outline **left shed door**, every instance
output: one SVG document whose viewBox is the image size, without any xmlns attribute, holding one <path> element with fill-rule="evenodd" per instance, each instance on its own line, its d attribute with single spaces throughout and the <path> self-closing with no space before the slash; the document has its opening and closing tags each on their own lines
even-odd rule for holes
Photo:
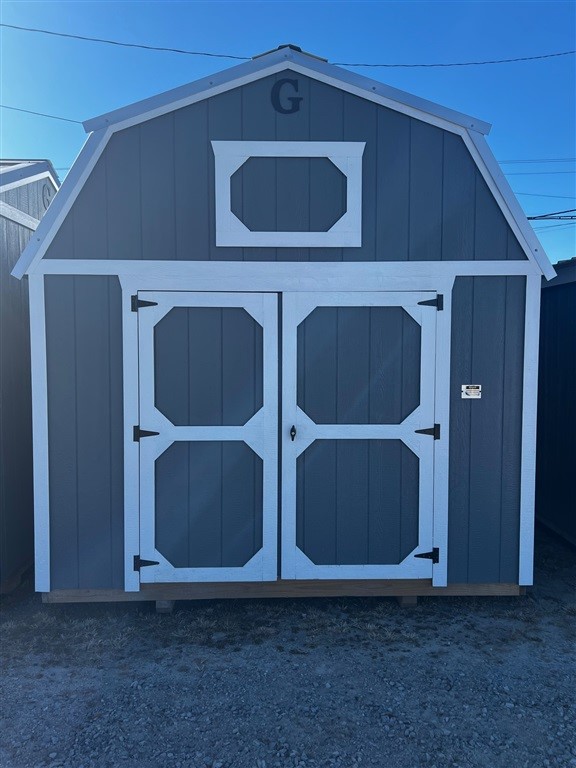
<svg viewBox="0 0 576 768">
<path fill-rule="evenodd" d="M 140 430 L 159 433 L 145 436 L 140 432 L 140 558 L 158 563 L 140 568 L 140 582 L 248 581 L 275 580 L 277 576 L 277 442 L 278 380 L 277 296 L 273 294 L 166 292 L 140 292 L 138 313 Z"/>
</svg>

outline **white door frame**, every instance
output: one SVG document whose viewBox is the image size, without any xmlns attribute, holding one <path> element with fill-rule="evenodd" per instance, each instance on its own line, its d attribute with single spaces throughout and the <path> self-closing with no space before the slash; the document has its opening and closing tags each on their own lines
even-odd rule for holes
<svg viewBox="0 0 576 768">
<path fill-rule="evenodd" d="M 140 292 L 137 299 L 156 303 L 138 310 L 139 394 L 139 424 L 142 429 L 160 433 L 140 439 L 140 557 L 145 560 L 158 561 L 158 565 L 146 566 L 139 572 L 142 583 L 172 582 L 269 581 L 277 579 L 277 469 L 278 377 L 277 296 L 272 294 L 169 292 Z M 176 441 L 244 441 L 263 461 L 263 546 L 243 567 L 205 567 L 183 568 L 175 567 L 155 548 L 155 477 L 154 466 L 156 459 Z M 239 307 L 247 311 L 263 328 L 263 405 L 243 426 L 175 426 L 154 405 L 154 326 L 174 307 Z"/>
<path fill-rule="evenodd" d="M 435 306 L 419 306 L 420 302 L 436 297 L 432 292 L 314 292 L 300 292 L 283 294 L 282 383 L 282 520 L 281 527 L 282 579 L 413 579 L 434 577 L 432 560 L 415 557 L 418 553 L 429 552 L 436 545 L 434 521 L 447 515 L 446 505 L 436 510 L 432 508 L 434 496 L 434 449 L 436 441 L 432 436 L 419 434 L 414 430 L 432 427 L 436 419 L 436 320 L 439 313 Z M 317 439 L 355 439 L 400 439 L 419 459 L 419 525 L 418 546 L 399 564 L 315 565 L 296 545 L 296 459 Z M 420 404 L 401 424 L 316 424 L 297 406 L 297 327 L 318 306 L 401 306 L 421 326 Z M 296 439 L 292 440 L 290 434 L 291 426 L 296 425 Z M 446 542 L 442 541 L 443 555 L 446 560 Z"/>
</svg>

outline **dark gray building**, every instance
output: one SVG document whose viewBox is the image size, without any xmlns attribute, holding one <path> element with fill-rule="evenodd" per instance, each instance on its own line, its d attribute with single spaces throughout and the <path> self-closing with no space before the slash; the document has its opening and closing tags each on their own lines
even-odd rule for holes
<svg viewBox="0 0 576 768">
<path fill-rule="evenodd" d="M 36 587 L 50 600 L 151 599 L 245 595 L 348 594 L 515 594 L 532 581 L 537 364 L 540 281 L 555 274 L 485 142 L 488 124 L 356 75 L 286 45 L 234 68 L 87 122 L 88 141 L 13 274 L 30 280 L 35 416 Z"/>
<path fill-rule="evenodd" d="M 538 423 L 536 509 L 537 519 L 576 546 L 576 495 L 574 477 L 574 470 L 576 466 L 576 407 L 574 395 L 574 383 L 576 379 L 576 257 L 556 264 L 557 278 L 543 283 L 542 292 L 538 403 Z"/>
<path fill-rule="evenodd" d="M 33 563 L 32 431 L 28 289 L 26 281 L 18 282 L 9 276 L 58 188 L 58 178 L 50 162 L 45 160 L 0 160 L 0 593 L 10 591 L 18 584 L 22 574 Z"/>
</svg>

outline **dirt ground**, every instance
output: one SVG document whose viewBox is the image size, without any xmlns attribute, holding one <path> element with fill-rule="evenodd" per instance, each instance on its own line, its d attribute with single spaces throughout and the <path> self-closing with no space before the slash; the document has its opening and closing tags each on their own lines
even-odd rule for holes
<svg viewBox="0 0 576 768">
<path fill-rule="evenodd" d="M 0 617 L 2 670 L 0 708 L 0 765 L 4 768 L 102 768 L 110 766 L 176 768 L 378 767 L 383 768 L 528 768 L 576 766 L 576 551 L 548 533 L 538 530 L 536 586 L 521 598 L 427 598 L 407 610 L 389 598 L 195 602 L 178 604 L 173 615 L 157 615 L 150 604 L 82 605 L 43 605 L 28 583 L 4 600 Z"/>
</svg>

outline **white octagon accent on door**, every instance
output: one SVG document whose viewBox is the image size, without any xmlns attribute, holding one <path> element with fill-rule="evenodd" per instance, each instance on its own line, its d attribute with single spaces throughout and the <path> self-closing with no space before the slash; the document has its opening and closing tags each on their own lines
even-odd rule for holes
<svg viewBox="0 0 576 768">
<path fill-rule="evenodd" d="M 159 433 L 140 438 L 140 558 L 159 563 L 141 568 L 140 582 L 239 581 L 268 581 L 277 579 L 278 369 L 277 295 L 273 294 L 167 292 L 139 292 L 138 300 L 152 303 L 138 309 L 140 430 Z"/>
<path fill-rule="evenodd" d="M 435 381 L 436 307 L 420 304 L 436 297 L 429 292 L 298 293 L 283 294 L 282 359 L 282 579 L 359 579 L 432 578 L 433 560 L 416 556 L 433 550 L 434 437 L 415 431 L 435 426 Z"/>
</svg>

